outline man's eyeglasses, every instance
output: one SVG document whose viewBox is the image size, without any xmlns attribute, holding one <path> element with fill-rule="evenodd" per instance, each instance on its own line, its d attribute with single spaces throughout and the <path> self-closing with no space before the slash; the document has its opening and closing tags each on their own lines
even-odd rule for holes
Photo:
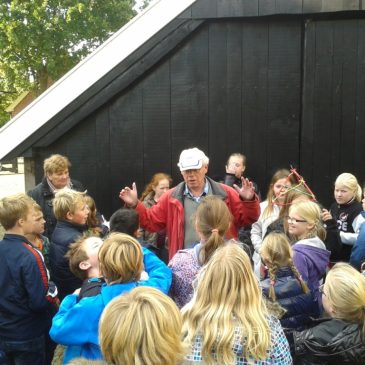
<svg viewBox="0 0 365 365">
<path fill-rule="evenodd" d="M 305 223 L 308 221 L 304 220 L 296 219 L 289 216 L 286 217 L 286 218 L 289 224 L 301 223 Z"/>
<path fill-rule="evenodd" d="M 324 284 L 323 284 L 319 286 L 319 292 L 324 295 L 326 296 L 325 292 L 324 291 Z"/>
</svg>

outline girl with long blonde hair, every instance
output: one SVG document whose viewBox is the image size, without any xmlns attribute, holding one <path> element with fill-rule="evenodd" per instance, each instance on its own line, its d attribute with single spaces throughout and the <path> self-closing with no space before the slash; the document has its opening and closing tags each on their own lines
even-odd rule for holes
<svg viewBox="0 0 365 365">
<path fill-rule="evenodd" d="M 365 277 L 352 267 L 345 263 L 338 263 L 328 273 L 324 284 L 321 288 L 323 304 L 324 308 L 331 319 L 302 332 L 295 332 L 294 335 L 296 358 L 298 364 L 325 365 L 340 365 L 344 364 L 359 365 L 364 364 L 365 354 Z"/>
<path fill-rule="evenodd" d="M 196 291 L 191 302 L 183 308 L 183 335 L 184 341 L 190 348 L 190 353 L 186 356 L 184 364 L 194 364 L 203 363 L 209 365 L 218 364 L 227 365 L 248 363 L 253 364 L 292 364 L 288 343 L 285 337 L 279 321 L 269 316 L 256 278 L 254 275 L 248 255 L 237 244 L 228 244 L 216 251 L 199 275 Z"/>
<path fill-rule="evenodd" d="M 228 207 L 222 199 L 216 196 L 207 196 L 198 206 L 195 217 L 195 225 L 197 233 L 200 237 L 200 241 L 194 248 L 181 250 L 177 252 L 168 265 L 172 269 L 173 279 L 170 293 L 179 307 L 184 306 L 191 298 L 193 294 L 193 288 L 192 284 L 202 266 L 206 264 L 216 249 L 225 244 L 225 235 L 230 225 L 232 217 Z"/>
<path fill-rule="evenodd" d="M 311 317 L 317 317 L 320 313 L 318 305 L 304 280 L 295 266 L 293 260 L 293 253 L 288 239 L 284 233 L 273 233 L 272 233 L 264 239 L 260 252 L 262 262 L 267 268 L 267 277 L 260 282 L 265 297 L 269 299 L 272 306 L 284 309 L 281 315 L 280 321 L 284 328 L 295 329 L 299 330 L 304 328 L 305 325 L 311 322 Z"/>
</svg>

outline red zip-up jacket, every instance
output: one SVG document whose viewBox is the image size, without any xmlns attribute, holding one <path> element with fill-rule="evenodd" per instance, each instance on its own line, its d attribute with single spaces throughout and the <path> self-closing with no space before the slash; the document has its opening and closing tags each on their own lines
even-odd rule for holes
<svg viewBox="0 0 365 365">
<path fill-rule="evenodd" d="M 138 202 L 136 209 L 139 214 L 140 222 L 140 226 L 145 229 L 152 232 L 157 232 L 166 228 L 169 245 L 169 260 L 173 257 L 177 251 L 183 248 L 184 242 L 184 211 L 183 202 L 184 198 L 185 182 L 182 182 L 161 196 L 157 204 L 150 208 L 146 208 L 141 201 Z M 210 185 L 212 195 L 220 196 L 226 203 L 232 215 L 234 220 L 227 233 L 227 239 L 236 238 L 237 240 L 239 228 L 247 226 L 257 221 L 260 213 L 259 198 L 255 195 L 254 200 L 248 201 L 243 201 L 239 196 L 236 190 L 226 185 L 216 182 L 208 177 L 206 177 Z"/>
</svg>

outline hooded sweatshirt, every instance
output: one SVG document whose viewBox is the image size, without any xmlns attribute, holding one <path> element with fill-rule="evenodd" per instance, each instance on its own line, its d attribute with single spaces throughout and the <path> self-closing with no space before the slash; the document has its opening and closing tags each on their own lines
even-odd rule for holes
<svg viewBox="0 0 365 365">
<path fill-rule="evenodd" d="M 325 245 L 319 237 L 316 236 L 311 238 L 300 240 L 292 246 L 294 254 L 293 260 L 294 264 L 313 293 L 315 298 L 321 303 L 321 296 L 319 292 L 319 282 L 323 277 L 326 271 L 326 269 L 329 263 L 330 251 L 327 250 Z"/>
<path fill-rule="evenodd" d="M 172 277 L 171 270 L 149 250 L 143 248 L 144 262 L 144 267 L 150 277 L 146 280 L 142 281 L 108 285 L 104 284 L 101 289 L 101 293 L 93 297 L 86 297 L 79 301 L 77 295 L 73 294 L 66 296 L 62 302 L 59 311 L 53 319 L 50 335 L 54 342 L 68 346 L 65 353 L 63 363 L 66 364 L 74 358 L 79 357 L 83 357 L 87 359 L 96 360 L 102 359 L 98 335 L 98 325 L 102 312 L 108 303 L 117 296 L 130 291 L 138 286 L 150 286 L 158 289 L 167 294 L 170 288 Z"/>
</svg>

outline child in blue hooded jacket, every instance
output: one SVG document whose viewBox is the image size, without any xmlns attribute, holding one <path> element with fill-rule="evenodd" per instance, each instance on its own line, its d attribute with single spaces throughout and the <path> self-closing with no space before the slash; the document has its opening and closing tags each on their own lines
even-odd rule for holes
<svg viewBox="0 0 365 365">
<path fill-rule="evenodd" d="M 146 249 L 141 248 L 140 244 L 131 236 L 120 233 L 112 233 L 104 242 L 99 252 L 100 270 L 106 281 L 101 289 L 101 293 L 92 297 L 86 297 L 78 301 L 78 291 L 65 297 L 57 314 L 53 319 L 52 327 L 50 332 L 51 338 L 56 342 L 68 346 L 64 358 L 64 365 L 77 356 L 89 359 L 103 359 L 99 345 L 98 330 L 99 320 L 105 307 L 112 299 L 141 285 L 154 287 L 167 294 L 171 284 L 172 276 L 169 268 L 151 252 Z M 148 275 L 147 280 L 141 281 L 141 275 L 144 269 Z"/>
</svg>

